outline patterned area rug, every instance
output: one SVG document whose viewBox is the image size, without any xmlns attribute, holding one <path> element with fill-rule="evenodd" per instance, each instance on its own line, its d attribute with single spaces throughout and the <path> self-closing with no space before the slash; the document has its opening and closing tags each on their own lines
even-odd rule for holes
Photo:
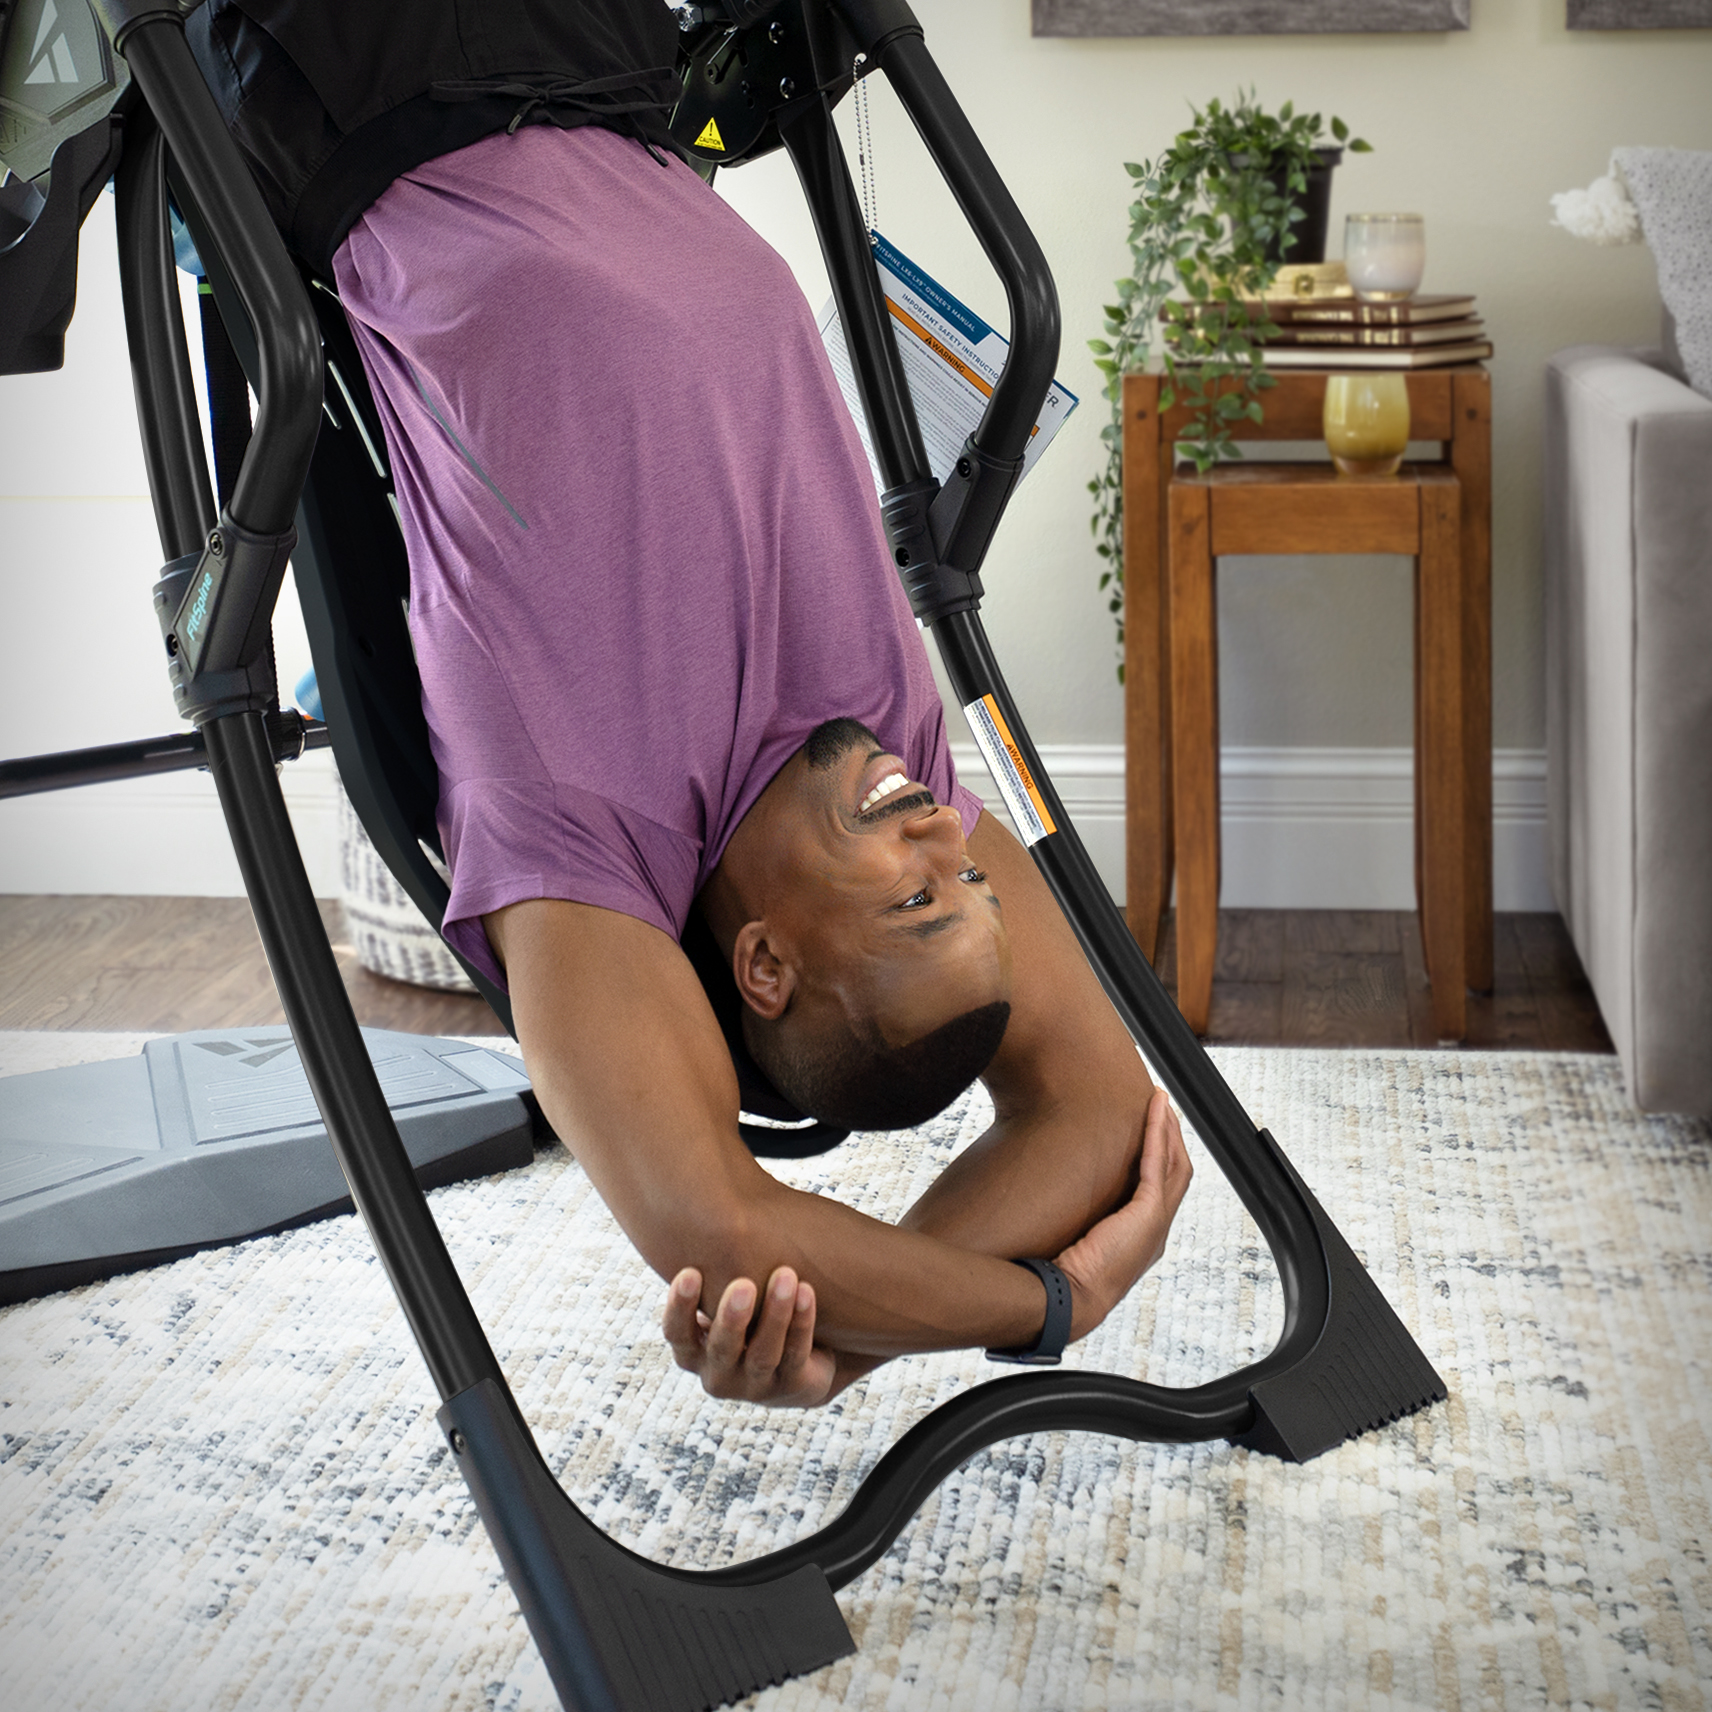
<svg viewBox="0 0 1712 1712">
<path fill-rule="evenodd" d="M 1712 1445 L 1712 1130 L 1630 1110 L 1613 1057 L 1224 1051 L 1215 1054 L 1242 1099 L 1277 1135 L 1449 1383 L 1451 1402 L 1298 1467 L 1221 1444 L 1153 1448 L 1084 1435 L 1041 1436 L 994 1447 L 942 1486 L 892 1552 L 839 1596 L 860 1650 L 854 1658 L 749 1701 L 757 1709 L 1377 1708 L 1704 1708 L 1712 1699 Z M 0 1679 L 10 1711 L 553 1707 L 553 1692 L 432 1419 L 432 1392 L 361 1229 L 347 1218 L 0 1311 Z M 819 1414 L 786 1416 L 713 1403 L 672 1367 L 655 1330 L 660 1290 L 566 1158 L 543 1153 L 529 1169 L 434 1194 L 435 1211 L 554 1470 L 597 1521 L 636 1549 L 680 1564 L 711 1565 L 774 1548 L 831 1516 L 887 1446 L 932 1405 L 994 1371 L 967 1355 L 896 1362 Z M 1260 1352 L 1277 1333 L 1280 1297 L 1269 1259 L 1216 1168 L 1204 1162 L 1162 1265 L 1080 1352 L 1084 1364 L 1183 1385 L 1214 1377 Z M 897 1213 L 982 1126 L 975 1099 L 920 1132 L 862 1142 L 783 1173 L 881 1215 Z M 0 1071 L 137 1048 L 121 1037 L 0 1037 Z"/>
</svg>

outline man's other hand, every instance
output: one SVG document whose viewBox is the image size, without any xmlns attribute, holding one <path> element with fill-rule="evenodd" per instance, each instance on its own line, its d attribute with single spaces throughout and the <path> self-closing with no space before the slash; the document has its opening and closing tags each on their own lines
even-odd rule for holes
<svg viewBox="0 0 1712 1712">
<path fill-rule="evenodd" d="M 698 1374 L 705 1390 L 716 1398 L 744 1400 L 766 1406 L 812 1408 L 825 1402 L 833 1393 L 839 1370 L 834 1352 L 814 1345 L 815 1307 L 814 1288 L 785 1266 L 772 1272 L 757 1316 L 755 1284 L 748 1278 L 735 1278 L 726 1286 L 712 1319 L 698 1309 L 703 1280 L 696 1269 L 685 1268 L 672 1281 L 663 1318 L 663 1332 L 680 1368 Z"/>
<path fill-rule="evenodd" d="M 1095 1328 L 1162 1254 L 1169 1230 L 1193 1175 L 1177 1116 L 1163 1090 L 1155 1090 L 1147 1109 L 1135 1191 L 1125 1203 L 1093 1225 L 1082 1238 L 1058 1255 L 1055 1262 L 1071 1281 L 1074 1307 L 1071 1339 L 1080 1339 Z"/>
</svg>

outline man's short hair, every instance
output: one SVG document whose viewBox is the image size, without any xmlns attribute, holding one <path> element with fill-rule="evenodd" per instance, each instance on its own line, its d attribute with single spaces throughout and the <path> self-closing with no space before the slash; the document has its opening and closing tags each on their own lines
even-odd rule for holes
<svg viewBox="0 0 1712 1712">
<path fill-rule="evenodd" d="M 965 1012 L 904 1047 L 888 1046 L 872 1022 L 860 1030 L 845 1019 L 815 1036 L 781 1030 L 746 1011 L 743 1026 L 750 1051 L 780 1093 L 806 1115 L 850 1130 L 894 1130 L 917 1126 L 941 1112 L 979 1076 L 996 1054 L 1008 1023 L 1011 1005 L 1002 999 Z"/>
</svg>

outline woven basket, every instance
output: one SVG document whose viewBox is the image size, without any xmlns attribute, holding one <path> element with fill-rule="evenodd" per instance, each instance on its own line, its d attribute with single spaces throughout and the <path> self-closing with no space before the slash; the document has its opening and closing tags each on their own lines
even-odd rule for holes
<svg viewBox="0 0 1712 1712">
<path fill-rule="evenodd" d="M 336 774 L 342 901 L 347 933 L 359 962 L 370 971 L 397 981 L 443 990 L 473 994 L 475 988 L 447 947 L 388 869 L 366 833 Z"/>
</svg>

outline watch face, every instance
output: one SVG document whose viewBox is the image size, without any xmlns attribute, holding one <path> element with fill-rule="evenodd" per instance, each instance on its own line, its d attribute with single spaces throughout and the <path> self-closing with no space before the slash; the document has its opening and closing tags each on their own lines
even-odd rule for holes
<svg viewBox="0 0 1712 1712">
<path fill-rule="evenodd" d="M 0 163 L 19 179 L 36 179 L 49 168 L 56 146 L 103 118 L 130 80 L 127 67 L 113 51 L 88 0 L 18 0 L 0 27 Z"/>
</svg>

